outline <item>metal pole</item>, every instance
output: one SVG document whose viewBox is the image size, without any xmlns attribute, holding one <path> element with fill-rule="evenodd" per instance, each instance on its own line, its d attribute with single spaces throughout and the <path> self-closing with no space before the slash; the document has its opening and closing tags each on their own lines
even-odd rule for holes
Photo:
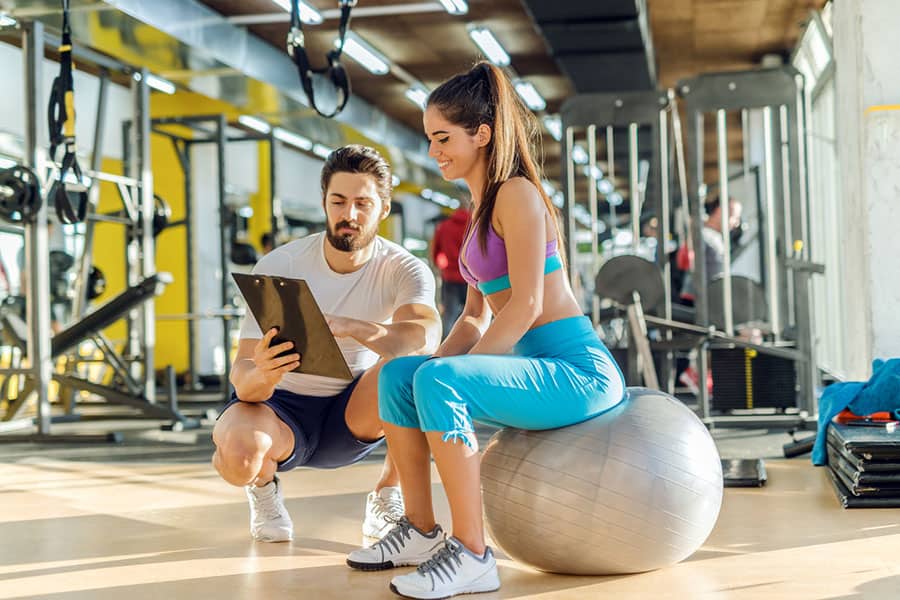
<svg viewBox="0 0 900 600">
<path fill-rule="evenodd" d="M 717 112 L 717 130 L 719 193 L 721 217 L 721 232 L 723 243 L 723 311 L 725 321 L 724 325 L 726 334 L 730 336 L 734 334 L 731 285 L 730 226 L 730 203 L 728 173 L 727 134 L 727 112 L 720 108 Z"/>
<path fill-rule="evenodd" d="M 614 134 L 614 127 L 610 125 L 606 129 L 607 166 L 608 177 L 609 181 L 613 182 L 615 177 Z M 610 226 L 614 237 L 618 229 L 617 224 L 617 219 L 616 208 L 610 201 L 608 203 L 610 214 Z"/>
<path fill-rule="evenodd" d="M 139 197 L 140 203 L 141 234 L 135 246 L 139 251 L 140 260 L 137 279 L 142 280 L 156 272 L 155 257 L 156 252 L 152 226 L 155 207 L 150 148 L 151 127 L 150 123 L 149 86 L 147 82 L 148 70 L 141 69 L 139 81 L 134 82 L 133 88 L 135 135 L 135 175 L 140 181 Z M 151 297 L 140 306 L 140 323 L 143 391 L 146 401 L 152 404 L 156 404 L 155 363 L 155 299 Z"/>
<path fill-rule="evenodd" d="M 277 180 L 276 169 L 276 153 L 277 143 L 271 131 L 268 136 L 269 158 L 269 173 L 270 195 L 270 218 L 271 222 L 270 226 L 271 236 L 273 247 L 278 244 L 279 232 L 279 225 L 282 213 L 281 201 L 277 194 L 276 185 Z"/>
<path fill-rule="evenodd" d="M 784 256 L 793 256 L 795 238 L 792 214 L 793 212 L 793 204 L 796 196 L 792 194 L 792 182 L 794 175 L 791 165 L 788 118 L 786 106 L 782 105 L 779 108 L 779 116 L 780 152 L 782 168 L 782 183 L 783 199 L 782 208 L 784 243 Z M 790 325 L 796 325 L 794 278 L 786 275 L 787 318 Z"/>
<path fill-rule="evenodd" d="M 78 265 L 77 278 L 74 286 L 76 294 L 73 300 L 73 321 L 77 321 L 84 315 L 87 305 L 87 285 L 92 263 L 94 227 L 95 223 L 90 217 L 94 212 L 99 201 L 100 187 L 96 178 L 92 178 L 89 192 L 90 196 L 84 228 L 83 247 Z M 91 164 L 91 169 L 96 172 L 102 170 L 103 147 L 106 125 L 107 92 L 109 80 L 107 71 L 103 71 L 99 79 L 99 86 Z"/>
<path fill-rule="evenodd" d="M 632 249 L 636 254 L 639 248 L 640 234 L 640 224 L 641 204 L 639 188 L 638 157 L 638 124 L 633 122 L 629 124 L 628 135 L 629 165 L 629 190 L 632 236 Z"/>
<path fill-rule="evenodd" d="M 817 378 L 812 326 L 812 310 L 810 304 L 809 285 L 810 271 L 799 268 L 793 268 L 789 279 L 793 281 L 797 350 L 808 359 L 797 363 L 798 389 L 801 410 L 806 410 L 810 416 L 818 412 L 815 393 Z M 804 192 L 803 145 L 802 119 L 803 105 L 799 97 L 791 106 L 785 108 L 785 118 L 788 123 L 788 135 L 790 164 L 794 166 L 789 177 L 791 193 L 791 198 L 796 200 L 791 207 L 795 233 L 799 248 L 795 248 L 795 258 L 801 260 L 809 255 L 805 248 L 806 237 L 804 204 L 807 198 Z"/>
<path fill-rule="evenodd" d="M 591 277 L 595 276 L 599 267 L 598 224 L 598 216 L 597 179 L 594 175 L 597 171 L 596 149 L 596 125 L 593 124 L 587 127 L 589 164 L 588 187 L 588 195 L 591 223 Z M 600 300 L 596 293 L 592 293 L 592 305 L 591 309 L 592 323 L 595 329 L 599 323 Z"/>
<path fill-rule="evenodd" d="M 768 318 L 775 340 L 780 341 L 782 333 L 781 302 L 779 291 L 778 264 L 777 256 L 776 233 L 774 159 L 773 121 L 772 108 L 767 106 L 763 108 L 763 144 L 765 177 L 764 181 L 765 189 L 765 226 L 764 251 L 766 274 L 766 296 L 768 307 Z"/>
<path fill-rule="evenodd" d="M 219 239 L 221 263 L 221 274 L 220 283 L 221 305 L 224 309 L 228 307 L 228 271 L 230 263 L 230 255 L 228 245 L 228 237 L 230 230 L 228 226 L 228 218 L 226 202 L 226 179 L 225 175 L 226 165 L 226 160 L 225 156 L 226 148 L 227 121 L 224 115 L 218 115 L 216 122 L 217 172 L 217 182 L 220 222 Z M 223 316 L 222 320 L 223 330 L 224 372 L 222 385 L 223 399 L 226 403 L 230 397 L 230 380 L 231 366 L 230 362 L 231 338 L 231 325 L 230 318 Z"/>
<path fill-rule="evenodd" d="M 670 237 L 670 195 L 668 139 L 668 122 L 666 110 L 661 110 L 659 114 L 658 129 L 659 133 L 658 137 L 659 181 L 659 228 L 657 240 L 657 257 L 658 263 L 662 270 L 665 291 L 664 306 L 664 315 L 667 320 L 672 320 L 672 294 L 671 267 L 668 257 L 666 245 Z M 665 359 L 665 388 L 668 393 L 674 394 L 675 376 L 672 351 L 667 351 Z M 672 340 L 672 331 L 667 329 L 664 336 L 667 341 Z"/>
<path fill-rule="evenodd" d="M 575 200 L 575 170 L 573 161 L 574 131 L 573 127 L 567 127 L 565 133 L 566 139 L 563 157 L 563 167 L 567 182 L 565 203 L 566 211 L 565 225 L 566 229 L 565 234 L 567 239 L 570 283 L 573 289 L 578 289 L 576 267 L 576 253 L 574 212 Z"/>
<path fill-rule="evenodd" d="M 28 291 L 26 295 L 26 307 L 29 327 L 27 344 L 30 367 L 30 374 L 37 397 L 37 420 L 38 432 L 45 435 L 50 433 L 50 418 L 49 389 L 52 373 L 50 306 L 48 219 L 47 201 L 43 201 L 34 221 L 25 227 L 25 268 L 28 275 Z M 44 49 L 44 27 L 39 21 L 24 24 L 22 38 L 25 78 L 25 134 L 24 163 L 40 175 L 43 171 L 44 158 L 38 144 L 45 138 L 43 111 L 39 111 L 38 105 L 45 100 L 42 92 Z"/>
</svg>

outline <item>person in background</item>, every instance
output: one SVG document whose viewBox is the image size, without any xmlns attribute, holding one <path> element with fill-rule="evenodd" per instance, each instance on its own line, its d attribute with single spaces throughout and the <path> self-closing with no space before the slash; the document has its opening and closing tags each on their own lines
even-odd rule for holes
<svg viewBox="0 0 900 600">
<path fill-rule="evenodd" d="M 261 235 L 260 239 L 260 243 L 262 250 L 263 255 L 267 254 L 274 249 L 274 241 L 273 236 L 271 232 L 266 232 Z"/>
<path fill-rule="evenodd" d="M 466 300 L 467 285 L 460 272 L 459 263 L 459 252 L 470 216 L 470 211 L 465 208 L 458 208 L 445 220 L 436 227 L 431 247 L 431 260 L 440 271 L 441 281 L 441 313 L 444 338 L 448 334 L 461 312 Z"/>
</svg>

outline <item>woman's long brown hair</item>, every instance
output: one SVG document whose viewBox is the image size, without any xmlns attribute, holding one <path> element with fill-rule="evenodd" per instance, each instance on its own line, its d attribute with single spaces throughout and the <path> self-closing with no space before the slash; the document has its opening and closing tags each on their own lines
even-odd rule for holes
<svg viewBox="0 0 900 600">
<path fill-rule="evenodd" d="M 499 189 L 510 178 L 518 176 L 526 178 L 536 187 L 554 220 L 559 247 L 563 247 L 557 208 L 543 189 L 540 170 L 533 157 L 533 151 L 540 139 L 538 122 L 532 112 L 526 108 L 517 95 L 511 82 L 503 71 L 490 63 L 481 61 L 466 73 L 457 75 L 437 87 L 428 98 L 428 106 L 435 106 L 448 121 L 465 129 L 470 135 L 474 135 L 480 125 L 487 124 L 492 130 L 491 140 L 487 147 L 488 157 L 487 179 L 482 194 L 482 200 L 473 216 L 481 249 L 486 252 L 486 240 Z"/>
</svg>

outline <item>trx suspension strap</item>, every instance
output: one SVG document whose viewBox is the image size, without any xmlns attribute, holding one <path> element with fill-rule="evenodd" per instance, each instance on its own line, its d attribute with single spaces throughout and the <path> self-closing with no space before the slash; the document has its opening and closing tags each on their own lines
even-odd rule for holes
<svg viewBox="0 0 900 600">
<path fill-rule="evenodd" d="M 76 157 L 74 96 L 72 70 L 73 71 L 71 30 L 69 22 L 69 0 L 62 0 L 63 22 L 61 45 L 59 46 L 60 60 L 60 73 L 53 81 L 48 110 L 48 118 L 50 142 L 50 158 L 55 161 L 56 149 L 62 145 L 64 149 L 58 181 L 53 184 L 50 194 L 53 199 L 59 220 L 66 224 L 78 223 L 84 220 L 88 202 L 87 188 L 82 184 L 82 172 Z M 64 181 L 70 169 L 77 181 L 73 183 Z"/>
<path fill-rule="evenodd" d="M 303 88 L 310 103 L 317 113 L 326 118 L 332 118 L 343 110 L 350 97 L 350 83 L 349 78 L 340 61 L 352 9 L 356 4 L 357 0 L 339 0 L 341 12 L 339 28 L 339 43 L 337 47 L 329 51 L 326 56 L 328 63 L 326 67 L 318 69 L 312 67 L 304 46 L 304 38 L 298 0 L 291 0 L 291 25 L 287 39 L 287 47 L 288 53 L 297 67 Z M 315 102 L 312 78 L 313 74 L 326 74 L 337 90 L 339 100 L 335 109 L 329 113 L 323 113 L 318 107 Z"/>
</svg>

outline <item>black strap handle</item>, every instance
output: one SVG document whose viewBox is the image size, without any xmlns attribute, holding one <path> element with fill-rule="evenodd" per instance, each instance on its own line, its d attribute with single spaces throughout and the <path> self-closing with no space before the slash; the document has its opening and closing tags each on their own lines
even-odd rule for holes
<svg viewBox="0 0 900 600">
<path fill-rule="evenodd" d="M 53 193 L 57 214 L 61 222 L 67 224 L 83 222 L 86 214 L 88 199 L 87 190 L 81 181 L 82 173 L 76 155 L 75 120 L 71 27 L 69 21 L 69 0 L 62 0 L 63 23 L 61 44 L 59 48 L 60 58 L 60 73 L 53 81 L 48 109 L 48 121 L 50 141 L 50 159 L 55 160 L 57 148 L 62 145 L 64 152 L 58 181 L 54 185 Z M 69 184 L 64 181 L 70 168 L 77 179 L 77 183 Z"/>
<path fill-rule="evenodd" d="M 303 89 L 311 105 L 318 114 L 326 118 L 332 118 L 341 112 L 348 102 L 351 92 L 349 77 L 340 62 L 340 58 L 343 50 L 347 30 L 349 26 L 352 8 L 356 5 L 357 0 L 339 0 L 341 12 L 339 27 L 339 45 L 327 53 L 326 58 L 329 64 L 325 67 L 317 69 L 312 67 L 304 46 L 305 42 L 299 8 L 299 0 L 291 0 L 291 26 L 287 39 L 287 47 L 288 53 L 297 67 Z M 338 92 L 339 101 L 335 109 L 331 113 L 326 113 L 319 109 L 315 101 L 312 79 L 312 74 L 326 74 L 334 85 Z"/>
</svg>

